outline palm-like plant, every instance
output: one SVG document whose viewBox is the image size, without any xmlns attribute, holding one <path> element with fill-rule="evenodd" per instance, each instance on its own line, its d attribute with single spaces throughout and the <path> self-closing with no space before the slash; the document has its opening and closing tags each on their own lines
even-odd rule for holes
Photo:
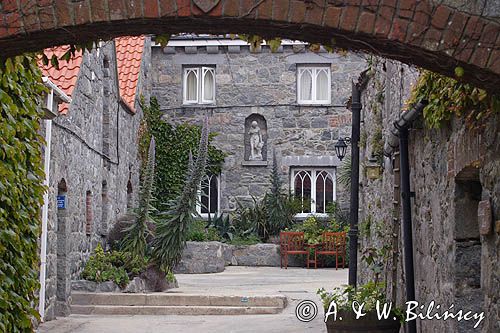
<svg viewBox="0 0 500 333">
<path fill-rule="evenodd" d="M 339 169 L 338 176 L 337 178 L 339 183 L 345 187 L 346 189 L 350 189 L 351 183 L 351 155 L 347 155 L 342 163 L 342 164 Z"/>
<path fill-rule="evenodd" d="M 154 137 L 151 137 L 148 152 L 148 158 L 146 167 L 143 173 L 143 177 L 139 197 L 139 205 L 134 223 L 124 230 L 125 237 L 121 240 L 121 249 L 126 252 L 129 252 L 135 256 L 144 257 L 147 246 L 147 240 L 151 233 L 147 225 L 152 223 L 152 214 L 154 209 L 151 203 L 153 198 L 155 166 L 155 141 Z"/>
<path fill-rule="evenodd" d="M 159 219 L 156 225 L 155 237 L 152 242 L 152 256 L 156 263 L 162 270 L 167 271 L 171 270 L 180 259 L 186 242 L 186 237 L 189 225 L 193 222 L 196 211 L 197 195 L 200 183 L 205 172 L 208 155 L 208 143 L 209 137 L 208 116 L 206 116 L 203 124 L 198 154 L 194 163 L 190 162 L 190 166 L 186 177 L 184 186 L 182 191 L 178 198 L 169 203 L 170 209 L 165 215 L 165 218 Z"/>
</svg>

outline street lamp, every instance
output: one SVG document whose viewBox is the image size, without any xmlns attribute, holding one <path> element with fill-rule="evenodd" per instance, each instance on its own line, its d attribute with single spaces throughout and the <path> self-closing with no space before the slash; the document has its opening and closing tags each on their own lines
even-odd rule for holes
<svg viewBox="0 0 500 333">
<path fill-rule="evenodd" d="M 348 147 L 346 143 L 350 143 L 351 141 L 352 140 L 348 137 L 344 138 L 340 137 L 334 147 L 335 147 L 335 152 L 341 162 L 346 155 L 347 147 Z"/>
</svg>

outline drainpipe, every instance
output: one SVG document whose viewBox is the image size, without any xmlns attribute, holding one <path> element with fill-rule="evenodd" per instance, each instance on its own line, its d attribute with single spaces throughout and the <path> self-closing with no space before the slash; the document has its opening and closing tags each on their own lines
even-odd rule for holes
<svg viewBox="0 0 500 333">
<path fill-rule="evenodd" d="M 415 301 L 414 263 L 413 256 L 412 226 L 411 215 L 411 198 L 412 194 L 410 188 L 410 174 L 408 144 L 408 129 L 417 116 L 420 114 L 427 103 L 426 101 L 420 101 L 414 109 L 404 113 L 399 120 L 394 123 L 391 129 L 389 138 L 385 145 L 384 152 L 385 156 L 390 156 L 397 146 L 396 143 L 399 138 L 400 162 L 400 170 L 403 222 L 402 220 L 403 228 L 404 267 L 406 284 L 405 287 L 407 301 Z M 416 333 L 416 321 L 407 322 L 407 333 Z"/>
<path fill-rule="evenodd" d="M 351 148 L 351 185 L 350 208 L 350 219 L 349 240 L 349 276 L 348 281 L 349 285 L 356 287 L 357 283 L 357 262 L 358 240 L 358 222 L 359 200 L 359 150 L 360 128 L 360 113 L 362 106 L 360 100 L 360 89 L 354 82 L 352 85 L 352 105 L 351 103 L 352 119 Z"/>
<path fill-rule="evenodd" d="M 43 184 L 47 189 L 44 193 L 43 197 L 42 216 L 41 251 L 40 249 L 40 280 L 39 303 L 39 312 L 41 320 L 44 321 L 45 309 L 46 275 L 46 254 L 47 250 L 48 218 L 49 190 L 48 190 L 50 182 L 50 168 L 52 128 L 52 120 L 57 114 L 57 102 L 54 103 L 55 97 L 65 102 L 70 103 L 71 99 L 47 78 L 43 76 L 42 81 L 50 90 L 47 96 L 46 104 L 44 109 L 45 113 L 44 119 L 45 129 L 45 141 L 46 143 L 44 151 L 44 168 L 45 178 Z"/>
</svg>

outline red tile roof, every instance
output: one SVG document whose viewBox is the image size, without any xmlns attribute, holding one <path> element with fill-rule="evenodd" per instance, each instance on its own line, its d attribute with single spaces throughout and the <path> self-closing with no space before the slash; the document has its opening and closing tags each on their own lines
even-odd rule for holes
<svg viewBox="0 0 500 333">
<path fill-rule="evenodd" d="M 126 36 L 128 37 L 115 38 L 117 65 L 119 90 L 120 96 L 124 102 L 132 112 L 135 112 L 135 104 L 136 92 L 139 79 L 142 56 L 144 49 L 144 36 L 134 37 Z M 68 61 L 60 60 L 58 70 L 50 64 L 46 66 L 40 63 L 43 75 L 48 77 L 52 82 L 64 91 L 67 95 L 71 97 L 77 81 L 79 72 L 83 58 L 82 52 L 77 51 L 74 57 Z M 54 55 L 59 58 L 69 50 L 69 46 L 59 46 L 44 51 L 49 59 Z M 69 106 L 66 102 L 59 105 L 59 112 L 62 114 L 67 114 Z"/>
<path fill-rule="evenodd" d="M 137 87 L 139 79 L 142 56 L 144 49 L 144 36 L 133 37 L 127 36 L 129 37 L 121 37 L 115 39 L 118 75 L 118 79 L 120 94 L 123 102 L 129 107 L 132 112 L 135 112 L 135 102 Z"/>
<path fill-rule="evenodd" d="M 59 69 L 53 67 L 50 63 L 46 66 L 42 64 L 40 65 L 43 75 L 46 76 L 66 94 L 71 97 L 76 84 L 77 80 L 83 57 L 81 51 L 76 51 L 74 57 L 68 61 L 63 60 L 59 60 Z M 69 50 L 69 46 L 59 46 L 44 51 L 48 58 L 51 59 L 52 55 L 56 55 L 58 59 Z M 62 114 L 67 114 L 69 107 L 68 103 L 61 103 L 59 106 L 59 112 Z"/>
</svg>

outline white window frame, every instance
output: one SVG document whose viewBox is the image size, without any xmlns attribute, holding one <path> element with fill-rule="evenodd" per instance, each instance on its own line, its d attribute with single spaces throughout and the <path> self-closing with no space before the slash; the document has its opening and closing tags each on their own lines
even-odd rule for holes
<svg viewBox="0 0 500 333">
<path fill-rule="evenodd" d="M 311 215 L 325 217 L 329 214 L 323 213 L 317 213 L 316 210 L 316 183 L 318 178 L 318 174 L 322 171 L 328 172 L 332 179 L 333 191 L 333 202 L 336 202 L 336 168 L 332 167 L 291 167 L 290 170 L 290 188 L 293 195 L 295 195 L 295 173 L 302 171 L 309 171 L 311 175 L 311 207 L 310 212 L 307 213 L 303 212 L 296 214 L 295 217 L 300 218 L 306 218 Z"/>
<path fill-rule="evenodd" d="M 183 68 L 183 105 L 198 105 L 215 104 L 216 96 L 216 91 L 215 87 L 216 85 L 215 66 L 187 66 Z M 187 77 L 190 72 L 194 72 L 196 76 L 196 100 L 187 100 Z M 204 79 L 207 72 L 211 72 L 213 77 L 213 100 L 204 100 L 204 94 L 205 90 Z"/>
<path fill-rule="evenodd" d="M 209 219 L 208 218 L 209 214 L 211 218 L 215 218 L 219 216 L 220 216 L 221 211 L 220 206 L 221 197 L 220 178 L 220 174 L 213 174 L 211 175 L 205 175 L 203 178 L 202 183 L 205 178 L 210 177 L 208 178 L 216 177 L 217 183 L 217 208 L 215 213 L 202 213 L 202 204 L 201 206 L 202 198 L 201 184 L 200 183 L 200 188 L 198 191 L 198 198 L 196 208 L 197 213 L 203 218 Z M 209 207 L 210 205 L 210 195 L 209 197 Z"/>
<path fill-rule="evenodd" d="M 297 103 L 305 105 L 331 105 L 331 71 L 330 66 L 312 65 L 301 65 L 297 67 Z M 327 82 L 328 87 L 327 88 L 328 96 L 326 100 L 316 100 L 317 84 L 317 79 L 318 73 L 325 70 L 326 70 L 327 74 L 328 84 Z M 311 99 L 309 100 L 302 99 L 300 95 L 301 87 L 301 79 L 304 72 L 310 71 L 312 78 L 312 84 Z"/>
</svg>

